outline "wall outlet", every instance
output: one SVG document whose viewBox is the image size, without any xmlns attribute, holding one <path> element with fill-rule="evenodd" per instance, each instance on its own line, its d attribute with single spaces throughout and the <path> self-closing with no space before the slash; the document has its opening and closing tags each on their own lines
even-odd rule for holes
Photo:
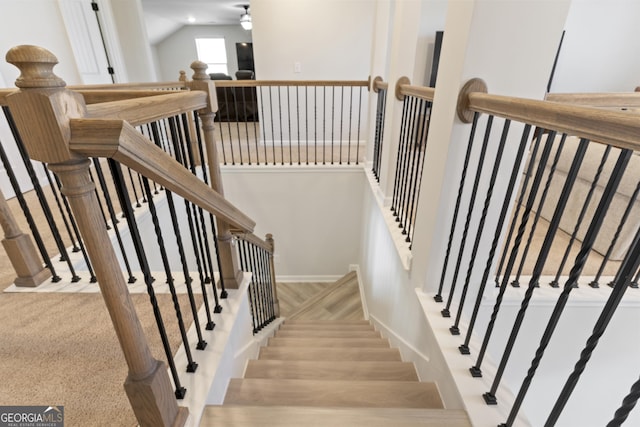
<svg viewBox="0 0 640 427">
<path fill-rule="evenodd" d="M 297 61 L 295 61 L 294 64 L 294 73 L 301 73 L 301 63 Z"/>
</svg>

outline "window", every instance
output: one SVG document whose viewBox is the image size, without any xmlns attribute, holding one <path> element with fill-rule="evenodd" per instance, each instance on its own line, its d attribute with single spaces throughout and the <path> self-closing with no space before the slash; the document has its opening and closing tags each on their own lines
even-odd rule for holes
<svg viewBox="0 0 640 427">
<path fill-rule="evenodd" d="M 208 65 L 207 73 L 221 73 L 228 74 L 227 63 L 227 56 L 224 38 L 195 38 L 198 59 Z"/>
</svg>

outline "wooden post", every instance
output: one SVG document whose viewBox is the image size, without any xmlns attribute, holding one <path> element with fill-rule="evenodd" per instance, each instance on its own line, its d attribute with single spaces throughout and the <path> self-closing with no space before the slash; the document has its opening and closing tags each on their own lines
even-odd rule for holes
<svg viewBox="0 0 640 427">
<path fill-rule="evenodd" d="M 190 83 L 191 90 L 202 90 L 209 94 L 209 107 L 198 111 L 201 123 L 201 127 L 204 137 L 207 161 L 209 167 L 211 180 L 210 184 L 212 188 L 223 196 L 224 192 L 221 177 L 219 156 L 214 132 L 215 128 L 214 122 L 215 114 L 218 108 L 215 86 L 206 71 L 207 65 L 200 61 L 195 61 L 190 65 L 194 72 L 193 79 Z M 221 273 L 226 289 L 238 289 L 242 277 L 242 272 L 239 266 L 237 253 L 229 226 L 226 222 L 216 219 L 218 231 L 218 242 L 221 267 Z"/>
<path fill-rule="evenodd" d="M 275 250 L 275 243 L 273 237 L 273 235 L 269 233 L 270 234 L 266 234 L 265 240 L 271 249 L 269 256 L 270 271 L 272 284 L 272 288 L 274 307 L 274 313 L 276 317 L 280 316 L 279 300 L 278 299 L 276 283 L 275 268 L 274 258 Z"/>
<path fill-rule="evenodd" d="M 95 191 L 95 186 L 89 175 L 90 160 L 69 151 L 69 122 L 71 118 L 84 117 L 86 110 L 82 97 L 65 88 L 66 83 L 51 71 L 57 62 L 56 57 L 47 50 L 33 46 L 19 46 L 11 49 L 5 59 L 20 69 L 21 73 L 15 83 L 21 90 L 8 96 L 7 100 L 30 157 L 49 164 L 49 168 L 57 175 L 62 183 L 62 191 L 68 198 L 96 275 L 102 295 L 108 310 L 129 370 L 124 386 L 140 426 L 183 426 L 188 416 L 188 409 L 178 407 L 165 364 L 153 358 L 132 301 L 116 255 L 106 230 Z"/>
<path fill-rule="evenodd" d="M 23 233 L 18 226 L 3 194 L 0 188 L 0 224 L 4 232 L 3 246 L 12 264 L 17 275 L 14 284 L 20 287 L 36 287 L 52 276 L 51 271 L 43 266 L 32 241 L 29 235 Z"/>
</svg>

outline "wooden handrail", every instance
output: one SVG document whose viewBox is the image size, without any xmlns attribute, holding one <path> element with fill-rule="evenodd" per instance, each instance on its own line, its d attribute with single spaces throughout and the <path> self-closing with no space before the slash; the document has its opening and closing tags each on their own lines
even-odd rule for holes
<svg viewBox="0 0 640 427">
<path fill-rule="evenodd" d="M 598 107 L 625 108 L 640 108 L 640 92 L 625 92 L 623 93 L 550 93 L 546 95 L 545 100 L 547 101 L 589 106 Z"/>
<path fill-rule="evenodd" d="M 83 89 L 75 91 L 82 95 L 87 105 L 101 103 L 148 97 L 153 96 L 157 96 L 178 93 L 185 93 L 184 90 L 164 90 L 160 91 L 156 90 L 140 90 L 136 89 L 132 90 L 98 90 L 90 89 L 88 90 Z"/>
<path fill-rule="evenodd" d="M 400 94 L 406 96 L 411 96 L 429 101 L 433 101 L 435 93 L 435 88 L 419 86 L 407 85 L 403 85 L 399 85 L 400 90 Z"/>
<path fill-rule="evenodd" d="M 263 249 L 270 254 L 274 254 L 271 246 L 268 242 L 264 240 L 252 233 L 247 233 L 244 231 L 236 229 L 230 230 L 231 234 L 238 238 L 246 241 L 258 247 Z"/>
<path fill-rule="evenodd" d="M 120 119 L 126 121 L 130 124 L 135 126 L 164 118 L 176 116 L 182 113 L 207 107 L 207 99 L 208 95 L 204 92 L 198 91 L 185 91 L 185 92 L 165 94 L 141 98 L 87 105 L 87 118 L 101 118 Z"/>
<path fill-rule="evenodd" d="M 467 98 L 469 110 L 493 115 L 538 126 L 546 129 L 550 129 L 626 149 L 640 150 L 640 116 L 630 111 L 616 111 L 584 106 L 571 105 L 548 101 L 534 100 L 475 92 L 470 92 Z"/>
<path fill-rule="evenodd" d="M 122 120 L 92 119 L 71 119 L 70 123 L 71 137 L 69 145 L 71 151 L 89 157 L 107 157 L 112 158 L 165 187 L 181 197 L 197 205 L 244 232 L 251 233 L 256 224 L 248 217 L 215 191 L 142 135 L 130 124 Z"/>
<path fill-rule="evenodd" d="M 73 90 L 124 90 L 147 89 L 155 89 L 159 90 L 170 89 L 187 88 L 185 82 L 181 81 L 173 81 L 171 82 L 157 82 L 135 83 L 104 84 L 82 85 L 73 85 L 67 86 L 68 89 Z"/>
<path fill-rule="evenodd" d="M 367 87 L 369 83 L 367 80 L 295 80 L 214 80 L 215 86 L 218 87 L 247 87 L 270 86 L 320 86 L 337 87 L 335 86 Z"/>
</svg>

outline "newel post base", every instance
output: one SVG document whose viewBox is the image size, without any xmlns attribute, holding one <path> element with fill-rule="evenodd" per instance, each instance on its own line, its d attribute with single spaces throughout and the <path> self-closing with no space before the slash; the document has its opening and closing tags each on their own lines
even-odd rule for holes
<svg viewBox="0 0 640 427">
<path fill-rule="evenodd" d="M 14 284 L 19 287 L 35 287 L 50 279 L 52 275 L 49 269 L 43 267 L 38 258 L 35 247 L 30 237 L 24 233 L 13 237 L 3 239 L 2 244 L 12 264 L 17 275 Z"/>
<path fill-rule="evenodd" d="M 234 240 L 227 224 L 221 221 L 217 220 L 218 230 L 218 244 L 221 272 L 220 272 L 225 289 L 238 289 L 243 277 L 243 271 L 240 269 Z"/>
<path fill-rule="evenodd" d="M 171 393 L 172 387 L 171 383 L 167 374 L 167 367 L 165 363 L 160 361 L 156 361 L 155 369 L 147 376 L 141 379 L 133 379 L 130 374 L 125 381 L 124 386 L 127 396 L 136 416 L 137 421 L 141 427 L 150 426 L 165 426 L 180 427 L 184 426 L 189 415 L 189 410 L 185 407 L 178 407 L 177 414 L 175 410 L 175 396 Z"/>
<path fill-rule="evenodd" d="M 16 286 L 25 287 L 36 287 L 52 276 L 51 271 L 43 266 L 35 247 L 29 235 L 23 233 L 18 226 L 3 194 L 0 189 L 0 224 L 4 232 L 5 237 L 2 241 L 3 246 L 16 273 L 17 277 L 14 282 Z"/>
</svg>

